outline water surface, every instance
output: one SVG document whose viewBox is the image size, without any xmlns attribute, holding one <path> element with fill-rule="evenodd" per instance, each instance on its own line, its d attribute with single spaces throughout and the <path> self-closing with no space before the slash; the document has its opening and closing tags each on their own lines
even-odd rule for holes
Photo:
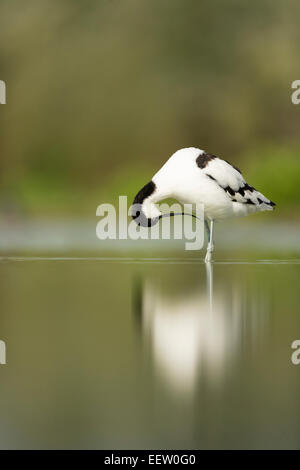
<svg viewBox="0 0 300 470">
<path fill-rule="evenodd" d="M 200 260 L 176 257 L 165 259 L 160 255 L 154 259 L 149 257 L 73 258 L 2 258 L 0 263 L 1 291 L 0 339 L 5 340 L 7 347 L 7 364 L 0 366 L 0 444 L 3 448 L 298 448 L 300 440 L 300 406 L 299 401 L 300 367 L 291 363 L 291 341 L 300 339 L 299 292 L 300 260 L 224 260 L 207 267 Z"/>
</svg>

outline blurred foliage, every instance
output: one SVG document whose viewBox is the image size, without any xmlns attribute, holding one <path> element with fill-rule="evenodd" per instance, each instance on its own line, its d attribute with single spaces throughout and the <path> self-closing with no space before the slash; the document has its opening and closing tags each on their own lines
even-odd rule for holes
<svg viewBox="0 0 300 470">
<path fill-rule="evenodd" d="M 299 177 L 300 171 L 298 131 L 300 107 L 291 103 L 291 82 L 299 77 L 298 57 L 300 4 L 292 0 L 254 0 L 250 2 L 214 0 L 150 0 L 27 0 L 0 0 L 0 35 L 1 79 L 7 83 L 7 104 L 0 107 L 0 211 L 50 216 L 79 214 L 93 217 L 97 205 L 102 202 L 116 201 L 119 194 L 128 194 L 130 199 L 176 149 L 189 146 L 196 146 L 227 159 L 241 168 L 249 181 L 281 206 L 280 213 L 300 207 Z"/>
</svg>

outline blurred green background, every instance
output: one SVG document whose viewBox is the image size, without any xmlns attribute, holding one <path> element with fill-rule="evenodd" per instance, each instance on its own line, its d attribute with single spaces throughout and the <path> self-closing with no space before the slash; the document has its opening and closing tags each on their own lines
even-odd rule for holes
<svg viewBox="0 0 300 470">
<path fill-rule="evenodd" d="M 300 3 L 292 0 L 62 0 L 0 0 L 0 77 L 7 85 L 7 105 L 0 105 L 0 339 L 7 343 L 7 366 L 3 366 L 0 394 L 0 448 L 299 448 L 299 371 L 291 362 L 291 343 L 299 337 L 300 169 L 300 105 L 291 104 L 292 82 L 299 79 Z M 277 203 L 276 211 L 222 224 L 216 230 L 216 264 L 203 266 L 204 251 L 184 251 L 184 241 L 101 240 L 96 239 L 96 207 L 102 203 L 117 203 L 119 195 L 128 195 L 129 202 L 177 148 L 197 146 L 222 157 L 241 168 L 247 181 Z"/>
<path fill-rule="evenodd" d="M 94 217 L 97 205 L 103 202 L 116 202 L 119 194 L 127 194 L 131 200 L 139 188 L 147 182 L 173 152 L 182 147 L 197 146 L 239 165 L 248 181 L 278 203 L 277 217 L 298 217 L 300 204 L 300 146 L 299 139 L 300 107 L 291 103 L 291 82 L 299 78 L 300 4 L 291 0 L 254 0 L 250 2 L 235 0 L 204 0 L 200 2 L 189 0 L 96 0 L 0 0 L 0 78 L 7 84 L 7 104 L 0 107 L 0 217 L 13 214 L 29 217 Z"/>
</svg>

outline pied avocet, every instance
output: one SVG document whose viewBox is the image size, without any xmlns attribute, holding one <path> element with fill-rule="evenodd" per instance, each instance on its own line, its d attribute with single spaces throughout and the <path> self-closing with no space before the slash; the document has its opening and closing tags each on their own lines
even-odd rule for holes
<svg viewBox="0 0 300 470">
<path fill-rule="evenodd" d="M 175 198 L 181 203 L 195 204 L 200 203 L 204 204 L 205 223 L 208 239 L 207 251 L 205 261 L 210 262 L 214 248 L 213 237 L 213 227 L 214 221 L 225 219 L 234 216 L 245 216 L 251 213 L 268 210 L 273 210 L 275 204 L 246 182 L 242 175 L 240 170 L 226 161 L 197 148 L 190 147 L 176 151 L 146 185 L 139 191 L 134 200 L 134 207 L 140 209 L 133 212 L 133 217 L 139 225 L 151 227 L 163 216 L 155 204 L 159 201 L 168 198 Z"/>
</svg>

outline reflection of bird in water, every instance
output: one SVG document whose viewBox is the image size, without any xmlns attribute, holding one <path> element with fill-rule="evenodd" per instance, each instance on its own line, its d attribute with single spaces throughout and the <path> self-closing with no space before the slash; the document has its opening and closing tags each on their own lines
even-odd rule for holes
<svg viewBox="0 0 300 470">
<path fill-rule="evenodd" d="M 204 204 L 205 222 L 208 238 L 207 254 L 205 260 L 210 261 L 214 247 L 213 240 L 213 225 L 214 221 L 236 216 L 246 216 L 251 213 L 268 210 L 273 210 L 274 203 L 268 199 L 245 181 L 239 169 L 233 166 L 228 162 L 197 148 L 185 148 L 174 153 L 158 172 L 154 176 L 151 181 L 142 188 L 135 197 L 132 215 L 138 224 L 146 227 L 154 225 L 163 215 L 155 204 L 161 200 L 171 197 L 176 199 L 182 203 L 197 204 Z"/>
<path fill-rule="evenodd" d="M 190 393 L 193 389 L 199 376 L 204 374 L 214 382 L 222 378 L 241 347 L 245 325 L 248 324 L 250 333 L 257 340 L 264 324 L 265 320 L 263 305 L 260 298 L 256 304 L 247 308 L 247 300 L 239 285 L 234 284 L 230 290 L 216 287 L 213 293 L 213 278 L 212 263 L 206 263 L 207 291 L 197 288 L 186 295 L 179 295 L 177 290 L 172 293 L 167 294 L 156 281 L 146 280 L 143 286 L 139 285 L 138 300 L 135 300 L 135 306 L 141 309 L 139 319 L 142 335 L 151 349 L 156 371 L 172 388 L 176 392 L 180 394 Z"/>
</svg>

